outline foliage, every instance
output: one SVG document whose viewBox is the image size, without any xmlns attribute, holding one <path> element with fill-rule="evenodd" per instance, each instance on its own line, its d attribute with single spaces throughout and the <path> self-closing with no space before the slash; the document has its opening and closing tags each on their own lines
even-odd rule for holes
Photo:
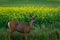
<svg viewBox="0 0 60 40">
<path fill-rule="evenodd" d="M 39 24 L 38 25 L 45 23 L 43 24 L 51 24 L 55 22 L 60 22 L 60 8 L 51 8 L 45 7 L 47 8 L 41 7 L 42 8 L 38 7 L 0 7 L 0 26 L 3 27 L 1 26 L 7 27 L 8 22 L 12 20 L 20 21 L 21 22 L 25 22 L 29 23 L 30 21 L 30 15 L 34 16 L 37 15 L 35 24 Z"/>
</svg>

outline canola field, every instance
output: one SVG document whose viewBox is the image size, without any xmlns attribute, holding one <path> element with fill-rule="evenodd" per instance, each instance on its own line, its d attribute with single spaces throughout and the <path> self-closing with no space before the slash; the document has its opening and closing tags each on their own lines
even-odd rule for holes
<svg viewBox="0 0 60 40">
<path fill-rule="evenodd" d="M 13 20 L 15 20 L 25 22 L 27 21 L 28 23 L 30 21 L 29 16 L 30 15 L 34 16 L 37 15 L 36 24 L 46 23 L 44 24 L 48 23 L 52 23 L 54 21 L 60 21 L 60 8 L 55 8 L 43 7 L 0 7 L 0 25 L 3 26 L 7 26 L 7 22 Z"/>
</svg>

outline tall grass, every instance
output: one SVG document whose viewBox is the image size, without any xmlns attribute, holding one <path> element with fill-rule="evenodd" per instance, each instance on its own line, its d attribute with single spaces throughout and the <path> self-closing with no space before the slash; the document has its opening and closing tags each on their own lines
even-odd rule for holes
<svg viewBox="0 0 60 40">
<path fill-rule="evenodd" d="M 60 40 L 60 30 L 58 29 L 53 29 L 47 28 L 49 29 L 43 28 L 45 29 L 38 27 L 33 27 L 31 31 L 28 35 L 28 40 Z M 0 40 L 8 40 L 8 33 L 9 29 L 2 29 L 4 28 L 0 29 Z M 13 33 L 11 38 L 13 39 L 11 40 L 23 40 L 24 36 L 25 35 L 19 32 L 15 32 Z"/>
</svg>

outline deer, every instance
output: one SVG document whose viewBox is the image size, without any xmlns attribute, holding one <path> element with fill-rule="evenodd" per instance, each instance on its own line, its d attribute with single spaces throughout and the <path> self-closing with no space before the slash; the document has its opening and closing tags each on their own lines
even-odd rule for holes
<svg viewBox="0 0 60 40">
<path fill-rule="evenodd" d="M 25 40 L 28 40 L 28 34 L 30 31 L 32 27 L 33 26 L 36 19 L 36 16 L 32 17 L 30 14 L 31 23 L 30 21 L 28 24 L 20 22 L 14 21 L 9 21 L 8 24 L 9 30 L 10 28 L 8 35 L 8 40 L 11 40 L 11 34 L 16 31 L 24 34 L 24 36 Z"/>
</svg>

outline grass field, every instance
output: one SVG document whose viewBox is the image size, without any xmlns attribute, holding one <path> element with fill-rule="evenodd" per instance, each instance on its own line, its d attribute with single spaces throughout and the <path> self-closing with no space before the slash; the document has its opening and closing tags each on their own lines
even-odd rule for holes
<svg viewBox="0 0 60 40">
<path fill-rule="evenodd" d="M 29 23 L 30 22 L 30 18 L 29 15 L 35 16 L 36 15 L 37 15 L 35 24 L 32 28 L 31 32 L 29 33 L 28 38 L 30 40 L 60 40 L 60 7 L 55 8 L 43 7 L 36 7 L 33 6 L 29 7 L 0 7 L 0 40 L 8 40 L 8 32 L 9 30 L 7 25 L 8 21 L 15 20 L 21 22 Z M 23 34 L 18 32 L 16 32 L 12 34 L 12 39 L 15 40 L 22 40 L 23 36 Z"/>
</svg>

